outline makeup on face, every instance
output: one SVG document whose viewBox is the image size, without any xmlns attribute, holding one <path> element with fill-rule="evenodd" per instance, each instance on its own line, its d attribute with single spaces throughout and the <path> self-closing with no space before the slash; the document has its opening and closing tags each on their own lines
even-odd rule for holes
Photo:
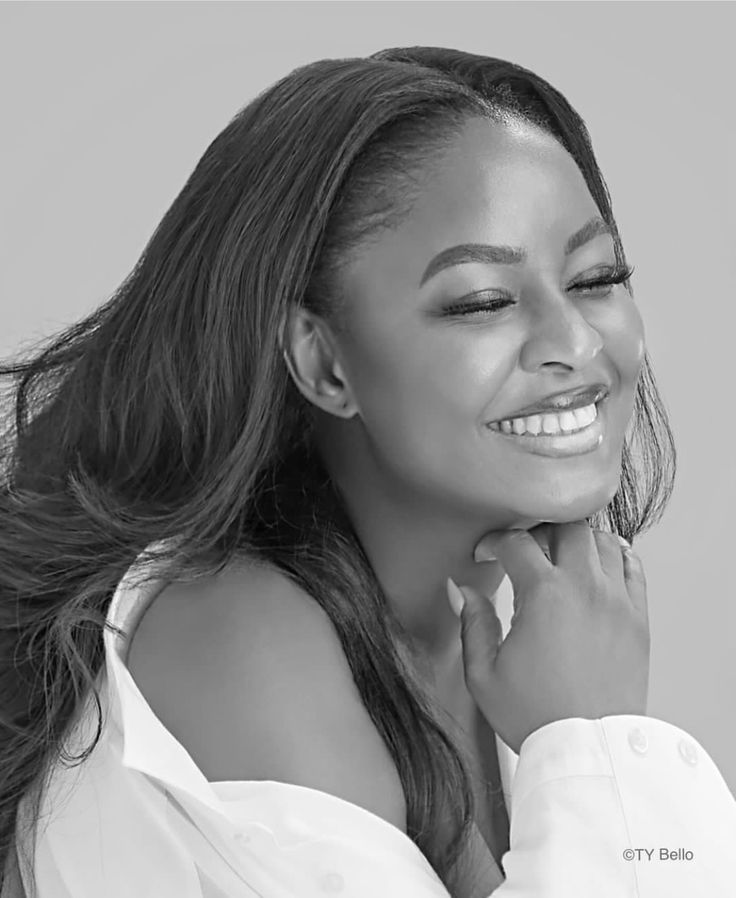
<svg viewBox="0 0 736 898">
<path fill-rule="evenodd" d="M 483 122 L 469 126 L 444 163 L 435 169 L 403 224 L 363 249 L 349 269 L 350 336 L 343 339 L 342 349 L 359 414 L 346 434 L 351 462 L 340 462 L 366 505 L 365 493 L 386 498 L 383 517 L 400 516 L 464 522 L 472 534 L 480 525 L 556 518 L 562 511 L 578 519 L 606 502 L 620 477 L 620 455 L 641 362 L 642 324 L 626 285 L 631 270 L 617 253 L 611 225 L 603 219 L 574 160 L 554 139 L 530 133 L 522 139 Z"/>
</svg>

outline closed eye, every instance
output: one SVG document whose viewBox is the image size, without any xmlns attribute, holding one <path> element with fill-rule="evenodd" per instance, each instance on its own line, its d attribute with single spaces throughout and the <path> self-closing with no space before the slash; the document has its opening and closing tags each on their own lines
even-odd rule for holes
<svg viewBox="0 0 736 898">
<path fill-rule="evenodd" d="M 609 275 L 593 280 L 581 282 L 572 286 L 574 289 L 583 290 L 606 286 L 611 287 L 622 283 L 629 279 L 633 273 L 634 267 L 621 267 L 612 270 Z M 609 289 L 606 294 L 610 293 Z"/>
<path fill-rule="evenodd" d="M 509 305 L 515 304 L 514 300 L 509 297 L 497 297 L 497 292 L 491 293 L 484 291 L 474 295 L 480 298 L 486 296 L 495 296 L 485 302 L 465 302 L 451 305 L 443 309 L 440 313 L 442 317 L 457 315 L 469 315 L 480 312 L 495 312 Z M 609 274 L 592 280 L 584 281 L 571 285 L 570 289 L 585 293 L 607 287 L 610 288 L 602 295 L 607 296 L 611 293 L 614 286 L 624 283 L 633 274 L 634 266 L 619 266 L 612 269 Z"/>
</svg>

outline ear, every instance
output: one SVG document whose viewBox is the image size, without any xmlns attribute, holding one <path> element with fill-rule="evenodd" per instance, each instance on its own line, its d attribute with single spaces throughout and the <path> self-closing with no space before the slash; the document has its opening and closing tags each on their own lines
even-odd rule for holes
<svg viewBox="0 0 736 898">
<path fill-rule="evenodd" d="M 340 359 L 336 340 L 328 324 L 319 316 L 301 307 L 293 307 L 282 324 L 280 342 L 284 359 L 292 379 L 298 390 L 309 402 L 328 413 L 348 420 L 359 411 Z"/>
</svg>

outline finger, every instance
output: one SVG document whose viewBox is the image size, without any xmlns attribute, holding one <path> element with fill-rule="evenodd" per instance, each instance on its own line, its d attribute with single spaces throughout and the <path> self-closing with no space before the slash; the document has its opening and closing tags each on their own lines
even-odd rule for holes
<svg viewBox="0 0 736 898">
<path fill-rule="evenodd" d="M 537 542 L 548 560 L 554 563 L 552 554 L 553 534 L 553 524 L 550 522 L 544 522 L 531 529 L 528 532 Z"/>
<path fill-rule="evenodd" d="M 467 682 L 487 686 L 499 644 L 502 640 L 502 627 L 495 609 L 490 600 L 476 589 L 463 584 L 460 588 L 465 600 L 460 616 L 461 626 L 461 638 L 463 650 L 463 663 Z"/>
<path fill-rule="evenodd" d="M 624 571 L 624 577 L 628 593 L 634 606 L 640 613 L 647 624 L 649 620 L 648 611 L 647 583 L 643 565 L 637 553 L 631 548 L 624 547 L 623 555 Z"/>
<path fill-rule="evenodd" d="M 601 569 L 608 578 L 617 583 L 624 584 L 623 544 L 617 535 L 609 532 L 598 530 L 592 530 L 597 547 Z"/>
<path fill-rule="evenodd" d="M 528 531 L 517 529 L 503 531 L 494 531 L 485 535 L 476 547 L 476 556 L 484 550 L 490 550 L 507 574 L 517 591 L 521 590 L 532 580 L 547 576 L 554 567 L 535 538 Z"/>
<path fill-rule="evenodd" d="M 552 532 L 553 524 L 550 522 L 543 522 L 527 531 L 537 542 L 547 558 L 551 561 L 551 553 L 550 548 L 552 541 Z M 491 548 L 491 542 L 494 534 L 498 534 L 509 531 L 491 531 L 484 536 L 475 548 L 475 561 L 493 561 L 497 560 L 494 553 Z"/>
<path fill-rule="evenodd" d="M 574 572 L 588 572 L 596 574 L 601 574 L 601 565 L 597 546 L 593 530 L 585 519 L 580 521 L 567 522 L 554 525 L 555 533 L 555 561 L 558 566 Z"/>
</svg>

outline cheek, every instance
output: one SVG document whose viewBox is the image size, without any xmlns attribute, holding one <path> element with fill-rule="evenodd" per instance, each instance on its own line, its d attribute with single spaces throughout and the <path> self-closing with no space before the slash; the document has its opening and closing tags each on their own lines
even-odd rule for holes
<svg viewBox="0 0 736 898">
<path fill-rule="evenodd" d="M 400 345 L 388 347 L 365 367 L 360 386 L 360 393 L 366 413 L 380 418 L 391 417 L 399 427 L 403 421 L 422 421 L 427 429 L 432 429 L 432 422 L 438 423 L 449 418 L 466 417 L 473 407 L 472 397 L 477 391 L 480 375 L 467 355 L 452 351 L 446 346 L 433 348 L 421 343 L 408 341 Z"/>
<path fill-rule="evenodd" d="M 476 429 L 493 391 L 489 369 L 490 350 L 483 351 L 458 335 L 454 340 L 447 331 L 433 339 L 425 334 L 412 335 L 395 330 L 383 334 L 354 356 L 353 383 L 358 404 L 369 438 L 381 444 L 385 450 L 416 457 L 429 454 L 434 458 L 457 453 L 463 440 Z"/>
<path fill-rule="evenodd" d="M 623 386 L 634 386 L 637 382 L 646 351 L 644 322 L 634 301 L 630 299 L 624 307 L 623 314 L 618 317 L 614 325 L 608 328 L 605 336 L 606 350 L 617 369 Z"/>
<path fill-rule="evenodd" d="M 611 317 L 600 330 L 604 340 L 604 351 L 611 368 L 611 374 L 615 377 L 612 386 L 616 394 L 607 411 L 610 428 L 610 448 L 612 452 L 620 451 L 632 418 L 636 396 L 636 388 L 646 352 L 644 324 L 634 301 L 629 299 L 615 318 Z"/>
</svg>

